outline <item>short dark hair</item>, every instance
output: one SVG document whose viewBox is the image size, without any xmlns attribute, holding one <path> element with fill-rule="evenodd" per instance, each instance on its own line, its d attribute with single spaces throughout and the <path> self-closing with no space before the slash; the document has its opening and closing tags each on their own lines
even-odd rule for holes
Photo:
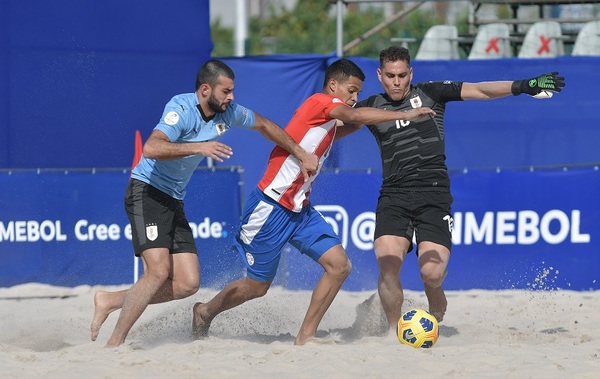
<svg viewBox="0 0 600 379">
<path fill-rule="evenodd" d="M 202 84 L 207 84 L 211 87 L 214 87 L 217 83 L 219 76 L 223 76 L 233 80 L 235 79 L 234 72 L 228 65 L 221 61 L 215 59 L 211 59 L 204 63 L 197 73 L 196 84 L 196 90 L 198 90 Z"/>
<path fill-rule="evenodd" d="M 351 76 L 355 77 L 362 81 L 365 81 L 365 76 L 362 70 L 358 65 L 351 61 L 344 58 L 342 58 L 332 63 L 326 70 L 325 73 L 325 77 L 323 87 L 324 89 L 329 81 L 332 78 L 340 82 L 347 80 Z"/>
<path fill-rule="evenodd" d="M 406 62 L 410 68 L 410 60 L 411 60 L 409 51 L 405 47 L 391 46 L 381 51 L 379 57 L 380 64 L 380 68 L 384 67 L 385 63 L 390 62 L 402 61 Z"/>
</svg>

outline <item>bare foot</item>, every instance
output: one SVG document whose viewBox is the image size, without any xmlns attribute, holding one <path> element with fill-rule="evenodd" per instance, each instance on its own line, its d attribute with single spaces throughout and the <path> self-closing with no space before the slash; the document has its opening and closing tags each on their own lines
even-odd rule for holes
<svg viewBox="0 0 600 379">
<path fill-rule="evenodd" d="M 447 308 L 447 300 L 443 289 L 441 286 L 436 288 L 426 288 L 425 291 L 429 304 L 429 311 L 440 323 L 443 319 Z"/>
<path fill-rule="evenodd" d="M 97 291 L 94 296 L 94 303 L 95 309 L 93 319 L 90 327 L 91 333 L 91 340 L 94 341 L 96 340 L 102 325 L 107 318 L 110 313 L 118 308 L 111 308 L 108 304 L 106 297 L 110 294 L 104 291 Z"/>
<path fill-rule="evenodd" d="M 333 336 L 322 337 L 318 337 L 314 336 L 316 337 L 311 337 L 305 340 L 304 343 L 296 343 L 295 341 L 294 345 L 300 346 L 301 345 L 333 345 L 338 344 Z"/>
<path fill-rule="evenodd" d="M 295 338 L 294 345 L 299 345 L 297 346 L 305 345 L 307 342 L 312 341 L 316 339 L 316 336 L 314 335 L 307 335 L 297 334 L 299 335 Z"/>
<path fill-rule="evenodd" d="M 109 339 L 109 340 L 105 346 L 103 347 L 108 348 L 115 348 L 121 346 L 124 342 L 125 341 L 113 342 Z"/>
<path fill-rule="evenodd" d="M 198 301 L 193 307 L 193 318 L 192 329 L 193 335 L 195 339 L 202 339 L 208 336 L 208 332 L 210 327 L 211 322 L 206 320 L 202 315 L 202 309 L 205 304 Z"/>
<path fill-rule="evenodd" d="M 397 339 L 398 327 L 398 325 L 396 324 L 390 324 L 389 327 L 389 329 L 385 337 L 389 339 Z"/>
</svg>

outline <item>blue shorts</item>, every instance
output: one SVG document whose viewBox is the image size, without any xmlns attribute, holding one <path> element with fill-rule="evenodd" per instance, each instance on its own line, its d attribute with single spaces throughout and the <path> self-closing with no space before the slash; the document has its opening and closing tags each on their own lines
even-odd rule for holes
<svg viewBox="0 0 600 379">
<path fill-rule="evenodd" d="M 298 214 L 285 208 L 256 188 L 248 198 L 245 205 L 242 218 L 241 226 L 235 238 L 234 249 L 238 250 L 247 266 L 247 274 L 250 278 L 262 282 L 268 282 L 275 278 L 282 250 L 288 242 L 302 253 L 317 261 L 327 251 L 333 247 L 341 244 L 340 239 L 329 224 L 325 220 L 311 205 L 305 207 Z"/>
</svg>

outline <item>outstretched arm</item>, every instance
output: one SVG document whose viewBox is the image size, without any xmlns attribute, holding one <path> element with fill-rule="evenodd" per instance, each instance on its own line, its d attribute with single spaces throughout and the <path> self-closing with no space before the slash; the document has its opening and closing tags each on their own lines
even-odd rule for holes
<svg viewBox="0 0 600 379">
<path fill-rule="evenodd" d="M 511 95 L 511 87 L 513 82 L 509 81 L 492 81 L 488 82 L 470 83 L 466 82 L 462 84 L 461 96 L 463 100 L 486 100 L 504 97 Z"/>
<path fill-rule="evenodd" d="M 370 107 L 352 108 L 344 106 L 337 106 L 328 113 L 330 117 L 338 119 L 346 124 L 369 125 L 389 121 L 401 120 L 412 121 L 435 116 L 435 112 L 431 109 L 427 107 L 416 108 L 405 111 L 398 111 L 384 110 Z"/>
<path fill-rule="evenodd" d="M 365 107 L 355 108 L 350 108 L 342 106 L 338 106 L 330 111 L 330 116 L 338 119 L 338 125 L 335 137 L 335 140 L 342 138 L 360 129 L 364 124 L 374 124 L 387 121 L 404 120 L 411 121 L 428 117 L 432 117 L 436 114 L 432 109 L 425 107 L 413 109 L 406 111 L 391 111 Z"/>
<path fill-rule="evenodd" d="M 560 92 L 565 85 L 564 77 L 559 76 L 558 72 L 553 72 L 548 74 L 544 74 L 534 78 L 514 81 L 501 81 L 470 83 L 463 83 L 461 94 L 462 100 L 471 100 L 475 99 L 484 100 L 504 97 L 512 94 L 516 96 L 522 94 L 527 94 L 533 96 L 538 95 L 544 91 Z"/>
<path fill-rule="evenodd" d="M 308 152 L 301 147 L 281 128 L 276 124 L 255 112 L 255 125 L 254 129 L 260 132 L 263 136 L 281 147 L 297 158 L 300 163 L 300 167 L 305 181 L 309 178 L 311 172 L 315 172 L 318 167 L 318 159 L 316 155 Z"/>
</svg>

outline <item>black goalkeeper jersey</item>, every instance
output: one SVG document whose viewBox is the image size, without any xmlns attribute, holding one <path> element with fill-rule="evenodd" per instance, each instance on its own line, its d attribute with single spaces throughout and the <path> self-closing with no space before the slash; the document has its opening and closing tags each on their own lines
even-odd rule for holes
<svg viewBox="0 0 600 379">
<path fill-rule="evenodd" d="M 462 82 L 443 81 L 445 82 L 429 82 L 412 85 L 409 96 L 399 101 L 391 101 L 387 95 L 383 94 L 374 95 L 357 103 L 354 107 L 363 107 L 367 106 L 390 110 L 406 110 L 423 106 L 432 108 L 436 113 L 436 117 L 415 121 L 396 121 L 382 123 L 374 125 L 367 125 L 377 142 L 381 153 L 383 174 L 382 191 L 400 189 L 449 190 L 450 182 L 445 161 L 444 127 L 443 122 L 446 103 L 452 101 L 461 101 Z"/>
</svg>

